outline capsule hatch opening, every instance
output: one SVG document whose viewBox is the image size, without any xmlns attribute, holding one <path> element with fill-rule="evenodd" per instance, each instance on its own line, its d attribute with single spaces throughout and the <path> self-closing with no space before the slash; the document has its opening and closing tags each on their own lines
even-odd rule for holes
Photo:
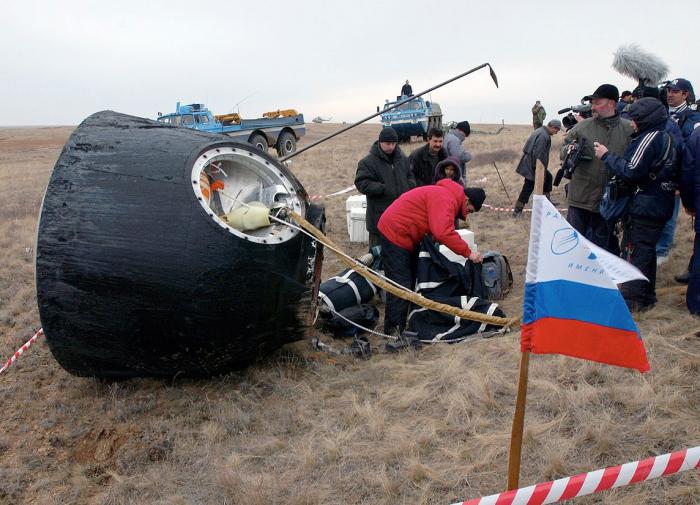
<svg viewBox="0 0 700 505">
<path fill-rule="evenodd" d="M 279 243 L 291 239 L 299 232 L 291 227 L 273 220 L 270 216 L 282 216 L 285 210 L 293 210 L 303 216 L 302 205 L 291 180 L 273 163 L 254 152 L 237 148 L 217 148 L 200 156 L 193 167 L 192 178 L 194 192 L 205 210 L 218 225 L 228 230 L 232 234 L 253 242 L 269 244 Z"/>
</svg>

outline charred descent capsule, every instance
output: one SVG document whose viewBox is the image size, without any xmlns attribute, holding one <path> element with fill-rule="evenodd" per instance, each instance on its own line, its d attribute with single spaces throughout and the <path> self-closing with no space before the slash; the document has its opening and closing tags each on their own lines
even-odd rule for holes
<svg viewBox="0 0 700 505">
<path fill-rule="evenodd" d="M 322 251 L 316 242 L 292 228 L 276 223 L 244 232 L 231 226 L 222 217 L 255 200 L 270 208 L 292 208 L 321 229 L 325 220 L 322 208 L 309 203 L 303 187 L 287 168 L 250 145 L 223 140 L 217 135 L 162 125 L 149 120 L 106 111 L 89 116 L 73 133 L 57 161 L 44 197 L 37 238 L 36 281 L 40 319 L 51 351 L 63 368 L 76 375 L 116 378 L 140 376 L 171 376 L 177 373 L 204 377 L 239 369 L 284 344 L 302 338 L 320 277 Z"/>
</svg>

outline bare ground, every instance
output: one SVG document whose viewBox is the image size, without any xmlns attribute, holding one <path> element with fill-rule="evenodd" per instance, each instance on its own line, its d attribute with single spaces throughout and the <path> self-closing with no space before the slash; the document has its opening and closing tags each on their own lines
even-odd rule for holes
<svg viewBox="0 0 700 505">
<path fill-rule="evenodd" d="M 308 341 L 296 343 L 245 371 L 209 380 L 135 380 L 111 383 L 71 376 L 58 366 L 42 339 L 0 377 L 2 402 L 0 441 L 0 503 L 68 504 L 193 504 L 448 503 L 505 489 L 508 440 L 514 407 L 519 357 L 519 332 L 504 336 L 398 355 L 376 353 L 370 361 L 328 357 L 313 351 Z M 687 313 L 682 295 L 671 289 L 661 295 L 656 309 L 637 317 L 653 370 L 645 374 L 558 356 L 532 357 L 521 484 L 530 484 L 699 444 L 700 321 Z M 41 198 L 56 159 L 72 128 L 0 129 L 0 358 L 6 359 L 39 328 L 34 288 L 33 247 Z M 364 125 L 293 159 L 292 169 L 311 194 L 327 194 L 351 185 L 356 165 L 378 133 L 378 125 Z M 499 135 L 471 135 L 466 144 L 475 156 L 469 175 L 470 182 L 486 178 L 487 204 L 509 206 L 492 162 L 496 160 L 511 198 L 515 198 L 522 182 L 513 169 L 530 127 L 513 126 Z M 509 316 L 520 313 L 529 221 L 486 209 L 469 220 L 481 249 L 497 249 L 509 256 L 515 275 L 515 289 L 502 306 Z M 579 503 L 630 504 L 699 503 L 700 475 L 693 471 L 575 501 Z M 692 247 L 691 223 L 682 215 L 670 262 L 659 272 L 658 287 L 675 287 L 672 275 L 684 269 Z M 348 242 L 343 196 L 326 200 L 329 236 L 353 256 L 365 252 L 365 246 Z M 304 144 L 340 128 L 334 124 L 310 125 Z M 338 273 L 341 264 L 327 252 L 323 277 Z M 496 131 L 497 125 L 479 125 L 479 131 Z M 403 147 L 407 152 L 422 145 L 416 142 Z M 560 190 L 555 190 L 555 200 L 564 201 Z"/>
</svg>

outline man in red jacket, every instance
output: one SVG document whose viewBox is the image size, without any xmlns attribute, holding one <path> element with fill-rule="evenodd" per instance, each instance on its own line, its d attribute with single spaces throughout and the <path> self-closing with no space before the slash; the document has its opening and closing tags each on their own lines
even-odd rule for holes
<svg viewBox="0 0 700 505">
<path fill-rule="evenodd" d="M 385 274 L 388 278 L 410 290 L 414 290 L 418 253 L 418 246 L 425 235 L 429 234 L 437 241 L 446 246 L 457 254 L 466 257 L 473 262 L 480 263 L 482 259 L 479 253 L 471 251 L 466 243 L 455 230 L 455 218 L 466 219 L 467 213 L 479 211 L 485 199 L 485 191 L 480 188 L 466 188 L 450 179 L 442 179 L 434 185 L 418 187 L 403 194 L 384 211 L 377 225 L 381 236 L 381 258 Z M 409 302 L 387 293 L 384 328 L 385 334 L 391 334 L 397 331 L 401 334 L 405 328 Z"/>
</svg>

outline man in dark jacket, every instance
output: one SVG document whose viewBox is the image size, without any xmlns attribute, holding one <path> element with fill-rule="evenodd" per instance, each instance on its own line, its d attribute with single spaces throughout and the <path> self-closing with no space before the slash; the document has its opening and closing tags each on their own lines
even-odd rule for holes
<svg viewBox="0 0 700 505">
<path fill-rule="evenodd" d="M 632 141 L 622 157 L 608 151 L 605 145 L 594 142 L 595 155 L 604 162 L 605 166 L 623 185 L 620 189 L 631 196 L 627 217 L 624 222 L 623 247 L 623 257 L 637 268 L 647 277 L 648 281 L 636 280 L 620 284 L 620 290 L 631 311 L 641 311 L 652 307 L 655 303 L 656 258 L 655 247 L 664 225 L 673 212 L 677 175 L 675 171 L 675 151 L 671 137 L 665 130 L 668 114 L 667 110 L 659 100 L 650 97 L 637 100 L 628 109 L 636 131 Z"/>
<path fill-rule="evenodd" d="M 524 181 L 523 186 L 513 211 L 514 216 L 521 215 L 524 207 L 527 203 L 534 189 L 535 183 L 536 160 L 540 160 L 545 167 L 544 193 L 549 199 L 552 189 L 553 178 L 551 173 L 547 170 L 548 166 L 549 154 L 551 146 L 551 136 L 557 133 L 561 130 L 562 125 L 560 121 L 556 119 L 551 119 L 548 124 L 537 129 L 531 133 L 523 148 L 523 154 L 519 163 L 516 169 L 517 173 L 524 177 Z"/>
<path fill-rule="evenodd" d="M 385 209 L 397 198 L 403 193 L 416 186 L 415 180 L 411 172 L 408 160 L 398 146 L 398 135 L 392 127 L 386 127 L 380 132 L 378 141 L 373 144 L 368 155 L 358 163 L 355 180 L 355 185 L 359 192 L 367 196 L 366 227 L 369 233 L 369 250 L 380 244 L 380 238 L 377 227 L 377 223 Z"/>
<path fill-rule="evenodd" d="M 428 132 L 428 143 L 424 146 L 412 152 L 409 157 L 409 161 L 412 173 L 416 181 L 416 185 L 420 186 L 432 184 L 435 172 L 436 165 L 447 157 L 446 150 L 442 147 L 443 143 L 444 134 L 442 130 L 438 128 L 431 128 Z"/>
<path fill-rule="evenodd" d="M 567 197 L 569 206 L 567 216 L 568 222 L 578 231 L 595 244 L 617 254 L 618 250 L 612 237 L 612 227 L 600 216 L 599 206 L 609 175 L 603 163 L 594 156 L 593 143 L 598 142 L 605 144 L 610 151 L 621 156 L 629 144 L 632 131 L 631 123 L 627 120 L 621 119 L 615 108 L 619 97 L 617 88 L 610 84 L 602 84 L 591 96 L 583 97 L 591 100 L 592 116 L 577 123 L 568 133 L 561 154 L 562 161 L 573 143 L 585 138 L 587 143 L 569 184 Z"/>
<path fill-rule="evenodd" d="M 691 109 L 689 106 L 694 95 L 692 84 L 686 79 L 678 78 L 671 81 L 667 86 L 667 98 L 669 114 L 672 121 L 676 123 L 681 133 L 681 141 L 677 144 L 680 154 L 679 163 L 682 162 L 683 145 L 693 132 L 700 124 L 700 113 Z M 657 245 L 657 263 L 662 264 L 667 261 L 673 242 L 680 205 L 680 198 L 677 198 L 673 214 L 664 229 Z"/>
<path fill-rule="evenodd" d="M 617 112 L 620 114 L 624 111 L 625 107 L 626 107 L 632 103 L 634 99 L 633 93 L 628 90 L 622 91 L 622 93 L 616 107 Z"/>
<path fill-rule="evenodd" d="M 480 188 L 464 188 L 459 184 L 450 179 L 441 179 L 437 184 L 416 188 L 404 194 L 388 207 L 379 221 L 378 228 L 381 234 L 381 255 L 383 268 L 388 278 L 412 291 L 415 285 L 418 247 L 425 234 L 431 234 L 433 238 L 454 252 L 465 257 L 474 262 L 481 262 L 481 255 L 477 252 L 471 251 L 468 245 L 455 230 L 455 218 L 466 219 L 467 213 L 479 211 L 485 199 L 485 191 Z M 387 293 L 384 332 L 389 335 L 397 331 L 401 334 L 405 328 L 409 302 Z"/>
<path fill-rule="evenodd" d="M 689 136 L 685 143 L 682 161 L 681 182 L 680 188 L 683 205 L 687 212 L 694 217 L 700 207 L 700 127 Z M 696 217 L 695 221 L 695 233 L 694 246 L 689 269 L 689 278 L 686 301 L 690 313 L 700 316 L 700 222 Z"/>
<path fill-rule="evenodd" d="M 404 96 L 412 96 L 413 94 L 412 87 L 409 82 L 409 80 L 406 80 L 404 85 L 402 86 L 401 91 L 401 95 Z"/>
</svg>

